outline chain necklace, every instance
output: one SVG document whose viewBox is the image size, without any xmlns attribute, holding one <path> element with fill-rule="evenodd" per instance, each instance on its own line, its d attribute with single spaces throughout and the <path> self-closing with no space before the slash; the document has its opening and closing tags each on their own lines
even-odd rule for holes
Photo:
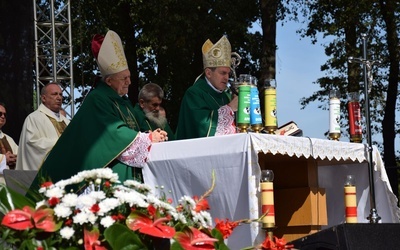
<svg viewBox="0 0 400 250">
<path fill-rule="evenodd" d="M 118 110 L 120 114 L 120 115 L 124 121 L 128 126 L 128 127 L 132 129 L 136 129 L 137 121 L 135 117 L 131 112 L 128 107 L 125 106 L 128 114 L 128 116 L 125 116 L 123 112 L 121 110 L 117 102 L 115 101 L 114 100 L 114 104 Z"/>
</svg>

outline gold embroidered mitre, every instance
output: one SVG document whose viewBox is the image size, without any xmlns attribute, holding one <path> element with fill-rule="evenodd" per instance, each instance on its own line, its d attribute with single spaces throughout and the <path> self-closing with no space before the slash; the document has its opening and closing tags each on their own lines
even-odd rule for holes
<svg viewBox="0 0 400 250">
<path fill-rule="evenodd" d="M 203 67 L 204 69 L 210 67 L 231 67 L 231 46 L 229 41 L 226 36 L 223 36 L 217 43 L 213 44 L 209 39 L 204 43 L 202 47 L 203 63 Z"/>
<path fill-rule="evenodd" d="M 121 40 L 118 34 L 111 30 L 109 30 L 103 40 L 97 57 L 97 63 L 101 72 L 102 76 L 111 75 L 122 71 L 128 69 L 128 66 Z"/>
</svg>

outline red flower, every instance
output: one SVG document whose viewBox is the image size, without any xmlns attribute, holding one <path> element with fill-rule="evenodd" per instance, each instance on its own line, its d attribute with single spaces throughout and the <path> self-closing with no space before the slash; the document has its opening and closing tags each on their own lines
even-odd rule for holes
<svg viewBox="0 0 400 250">
<path fill-rule="evenodd" d="M 286 245 L 286 241 L 282 238 L 280 239 L 274 236 L 274 241 L 270 240 L 270 236 L 269 238 L 268 235 L 262 244 L 262 249 L 267 250 L 279 250 L 290 249 L 294 246 L 292 245 Z"/>
<path fill-rule="evenodd" d="M 156 237 L 165 238 L 172 238 L 175 234 L 175 229 L 172 227 L 162 224 L 165 222 L 169 220 L 169 219 L 164 217 L 158 219 L 154 221 L 145 215 L 137 212 L 132 212 L 128 217 L 126 221 L 126 225 L 132 230 L 134 231 L 139 230 L 139 232 L 145 234 Z"/>
<path fill-rule="evenodd" d="M 150 204 L 147 209 L 150 216 L 153 216 L 151 217 L 155 216 L 156 212 L 156 208 L 152 205 Z"/>
<path fill-rule="evenodd" d="M 71 219 L 67 219 L 64 224 L 66 225 L 64 226 L 72 226 L 73 222 L 73 220 Z"/>
<path fill-rule="evenodd" d="M 227 218 L 225 223 L 222 219 L 221 221 L 217 218 L 216 220 L 215 218 L 216 224 L 215 228 L 220 231 L 223 236 L 224 239 L 226 239 L 231 235 L 233 231 L 239 224 L 238 222 L 230 222 Z"/>
<path fill-rule="evenodd" d="M 26 206 L 21 210 L 17 209 L 13 210 L 8 213 L 3 217 L 2 224 L 13 229 L 17 230 L 21 230 L 30 229 L 35 227 L 42 230 L 46 232 L 53 232 L 59 229 L 58 228 L 55 222 L 53 217 L 54 211 L 48 208 L 44 209 L 40 209 L 40 208 L 36 211 L 28 206 Z"/>
<path fill-rule="evenodd" d="M 110 181 L 105 181 L 104 184 L 105 187 L 108 188 L 111 186 L 111 185 Z"/>
<path fill-rule="evenodd" d="M 32 222 L 31 217 L 30 208 L 26 205 L 22 210 L 18 209 L 13 210 L 8 213 L 3 217 L 2 222 L 1 224 L 10 228 L 17 230 L 23 230 L 33 228 L 34 226 Z"/>
<path fill-rule="evenodd" d="M 196 196 L 194 196 L 194 201 L 195 199 L 196 205 L 195 210 L 197 213 L 201 211 L 209 210 L 210 208 L 207 200 L 205 199 L 198 200 L 198 197 Z"/>
<path fill-rule="evenodd" d="M 84 232 L 84 246 L 85 250 L 106 250 L 106 248 L 102 246 L 101 247 L 101 243 L 98 239 L 100 234 L 98 229 L 94 227 L 92 231 L 85 230 L 87 229 L 85 227 Z"/>
<path fill-rule="evenodd" d="M 50 181 L 48 181 L 43 183 L 42 182 L 41 187 L 46 188 L 47 188 L 53 185 L 54 184 Z"/>
<path fill-rule="evenodd" d="M 93 205 L 90 209 L 91 212 L 96 213 L 100 210 L 100 208 L 98 204 L 97 203 Z"/>
<path fill-rule="evenodd" d="M 35 223 L 35 227 L 43 230 L 46 232 L 54 232 L 59 229 L 56 224 L 54 220 L 54 210 L 53 210 L 49 208 L 44 208 L 46 209 L 37 209 L 39 210 L 33 212 L 32 216 Z"/>
<path fill-rule="evenodd" d="M 59 198 L 53 197 L 49 199 L 48 202 L 51 207 L 53 207 L 57 205 L 60 201 Z"/>
<path fill-rule="evenodd" d="M 177 232 L 175 237 L 174 237 L 176 241 L 180 244 L 183 249 L 188 250 L 202 250 L 215 249 L 214 244 L 214 242 L 218 242 L 218 240 L 214 238 L 212 238 L 206 234 L 195 228 L 191 227 L 190 226 L 190 230 L 187 230 L 183 232 Z"/>
</svg>

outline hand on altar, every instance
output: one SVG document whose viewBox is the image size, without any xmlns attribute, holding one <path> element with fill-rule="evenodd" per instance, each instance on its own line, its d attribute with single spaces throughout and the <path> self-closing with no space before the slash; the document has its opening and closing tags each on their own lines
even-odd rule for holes
<svg viewBox="0 0 400 250">
<path fill-rule="evenodd" d="M 167 132 L 159 128 L 151 132 L 151 138 L 152 142 L 160 142 L 167 141 L 168 139 Z"/>
</svg>

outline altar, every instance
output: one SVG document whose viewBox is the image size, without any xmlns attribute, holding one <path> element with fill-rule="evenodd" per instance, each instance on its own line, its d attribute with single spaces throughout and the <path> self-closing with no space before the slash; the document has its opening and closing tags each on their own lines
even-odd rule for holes
<svg viewBox="0 0 400 250">
<path fill-rule="evenodd" d="M 275 174 L 274 187 L 276 226 L 276 236 L 290 240 L 345 222 L 343 188 L 346 175 L 353 174 L 356 178 L 358 223 L 367 223 L 370 211 L 367 152 L 364 144 L 341 142 L 310 138 L 249 133 L 166 142 L 152 145 L 147 163 L 143 167 L 144 182 L 159 191 L 162 186 L 162 191 L 176 202 L 183 196 L 202 196 L 211 186 L 212 174 L 215 173 L 216 185 L 208 199 L 212 218 L 235 220 L 246 219 L 255 219 L 260 217 L 259 184 L 261 169 L 273 169 Z M 399 209 L 397 205 L 397 199 L 392 192 L 382 160 L 377 149 L 373 147 L 374 175 L 376 207 L 383 223 L 399 223 Z M 252 223 L 238 226 L 226 242 L 231 249 L 238 249 L 254 245 L 263 241 L 266 233 L 261 228 L 261 223 Z"/>
</svg>

